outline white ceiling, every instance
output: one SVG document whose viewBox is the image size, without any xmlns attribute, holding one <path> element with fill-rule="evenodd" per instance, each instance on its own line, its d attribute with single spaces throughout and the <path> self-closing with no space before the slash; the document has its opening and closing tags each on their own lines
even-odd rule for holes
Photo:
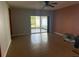
<svg viewBox="0 0 79 59">
<path fill-rule="evenodd" d="M 8 1 L 8 4 L 13 7 L 25 8 L 32 9 L 40 9 L 44 6 L 44 2 L 42 1 Z M 54 8 L 48 7 L 43 8 L 47 10 L 52 10 L 61 8 L 73 5 L 74 4 L 79 4 L 79 1 L 55 1 L 59 4 L 55 5 L 55 7 Z M 54 1 L 49 2 L 52 3 Z"/>
</svg>

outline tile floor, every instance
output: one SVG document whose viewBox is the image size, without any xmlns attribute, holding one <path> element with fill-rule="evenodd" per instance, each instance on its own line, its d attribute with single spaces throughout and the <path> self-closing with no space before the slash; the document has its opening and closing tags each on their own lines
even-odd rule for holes
<svg viewBox="0 0 79 59">
<path fill-rule="evenodd" d="M 64 57 L 69 56 L 67 57 L 74 56 L 79 56 L 79 55 L 73 52 L 72 51 L 72 47 L 70 43 L 66 42 L 65 43 L 62 37 L 55 34 L 48 33 L 50 34 L 46 33 L 36 33 L 38 34 L 33 34 L 26 36 L 20 36 L 14 37 L 12 38 L 12 42 L 8 51 L 7 56 L 8 57 L 62 57 L 60 56 Z"/>
</svg>

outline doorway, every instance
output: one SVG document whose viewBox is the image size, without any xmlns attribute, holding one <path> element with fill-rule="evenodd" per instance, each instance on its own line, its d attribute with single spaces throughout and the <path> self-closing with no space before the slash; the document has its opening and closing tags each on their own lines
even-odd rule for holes
<svg viewBox="0 0 79 59">
<path fill-rule="evenodd" d="M 31 23 L 31 33 L 46 33 L 48 28 L 48 16 L 32 16 L 30 17 Z"/>
</svg>

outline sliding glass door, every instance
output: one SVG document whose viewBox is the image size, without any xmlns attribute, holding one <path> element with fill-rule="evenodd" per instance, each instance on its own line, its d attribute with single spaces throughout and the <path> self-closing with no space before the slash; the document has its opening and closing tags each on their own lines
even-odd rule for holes
<svg viewBox="0 0 79 59">
<path fill-rule="evenodd" d="M 47 27 L 48 29 L 47 23 L 48 25 L 47 20 L 47 16 L 41 16 L 41 22 L 40 26 L 41 28 L 41 32 L 47 32 Z"/>
<path fill-rule="evenodd" d="M 31 21 L 31 33 L 36 33 L 47 32 L 47 27 L 48 29 L 47 25 L 48 27 L 47 23 L 48 25 L 47 21 L 48 17 L 46 16 L 32 16 L 30 17 Z"/>
</svg>

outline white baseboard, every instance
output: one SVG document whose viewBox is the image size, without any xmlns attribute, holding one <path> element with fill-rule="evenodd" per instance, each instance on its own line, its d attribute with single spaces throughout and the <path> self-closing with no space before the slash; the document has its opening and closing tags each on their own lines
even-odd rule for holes
<svg viewBox="0 0 79 59">
<path fill-rule="evenodd" d="M 53 32 L 56 34 L 60 36 L 63 36 L 64 34 L 57 32 Z"/>
<path fill-rule="evenodd" d="M 2 57 L 6 57 L 7 53 L 11 43 L 11 39 L 9 42 L 5 53 Z"/>
</svg>

